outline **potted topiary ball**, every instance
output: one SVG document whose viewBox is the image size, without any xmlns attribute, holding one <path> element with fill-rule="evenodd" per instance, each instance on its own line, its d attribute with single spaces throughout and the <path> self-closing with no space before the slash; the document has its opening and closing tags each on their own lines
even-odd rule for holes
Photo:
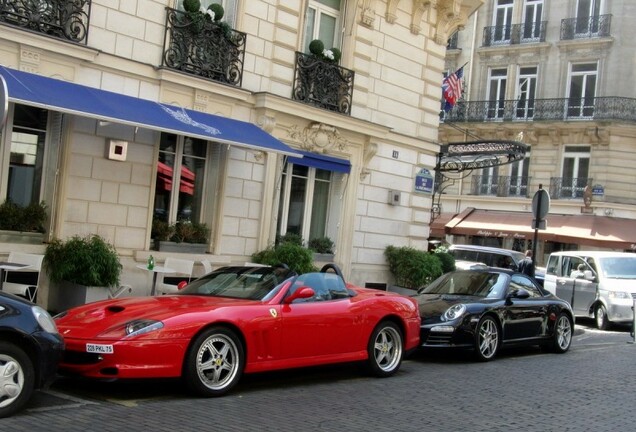
<svg viewBox="0 0 636 432">
<path fill-rule="evenodd" d="M 324 44 L 321 40 L 317 39 L 314 39 L 309 45 L 309 49 L 311 53 L 318 57 L 322 56 L 322 54 L 324 50 Z"/>
<path fill-rule="evenodd" d="M 223 18 L 224 14 L 224 9 L 222 5 L 218 4 L 214 3 L 216 4 L 211 4 L 208 8 L 208 10 L 211 10 L 214 14 L 214 21 L 218 22 L 219 21 Z"/>
<path fill-rule="evenodd" d="M 338 64 L 341 58 L 342 54 L 340 49 L 334 47 L 331 50 L 332 53 L 334 58 L 333 57 L 333 62 Z"/>
<path fill-rule="evenodd" d="M 183 7 L 186 12 L 194 13 L 199 11 L 201 7 L 201 3 L 200 0 L 184 0 L 183 3 Z"/>
</svg>

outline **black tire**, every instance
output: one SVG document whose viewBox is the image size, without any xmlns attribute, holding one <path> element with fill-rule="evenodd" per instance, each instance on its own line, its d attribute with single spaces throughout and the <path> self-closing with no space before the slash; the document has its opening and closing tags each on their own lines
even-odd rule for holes
<svg viewBox="0 0 636 432">
<path fill-rule="evenodd" d="M 379 377 L 387 377 L 396 373 L 400 368 L 404 353 L 403 346 L 403 337 L 400 328 L 394 323 L 390 321 L 383 321 L 378 324 L 372 333 L 368 343 L 367 352 L 368 350 L 367 369 L 373 375 Z"/>
<path fill-rule="evenodd" d="M 198 336 L 190 348 L 186 357 L 184 367 L 184 380 L 189 389 L 200 396 L 211 397 L 220 396 L 226 393 L 236 385 L 242 376 L 245 361 L 244 348 L 240 340 L 232 330 L 221 327 L 215 327 L 207 330 Z"/>
<path fill-rule="evenodd" d="M 0 418 L 4 418 L 13 414 L 22 408 L 29 400 L 34 390 L 35 382 L 35 376 L 33 364 L 27 355 L 20 347 L 8 342 L 0 342 Z"/>
<path fill-rule="evenodd" d="M 573 321 L 567 314 L 561 313 L 557 318 L 554 330 L 553 338 L 551 346 L 551 351 L 557 353 L 564 353 L 569 350 L 571 344 L 573 333 Z"/>
<path fill-rule="evenodd" d="M 607 330 L 610 328 L 611 324 L 608 318 L 606 309 L 603 304 L 599 303 L 595 308 L 595 314 L 594 314 L 596 326 L 599 330 Z"/>
<path fill-rule="evenodd" d="M 487 315 L 481 318 L 476 329 L 474 345 L 475 356 L 477 360 L 485 362 L 493 359 L 496 355 L 499 349 L 501 342 L 500 340 L 501 334 L 498 324 L 493 317 Z"/>
</svg>

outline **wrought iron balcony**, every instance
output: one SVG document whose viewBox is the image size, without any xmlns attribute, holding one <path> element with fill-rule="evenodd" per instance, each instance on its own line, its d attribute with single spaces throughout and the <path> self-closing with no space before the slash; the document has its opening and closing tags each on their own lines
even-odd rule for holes
<svg viewBox="0 0 636 432">
<path fill-rule="evenodd" d="M 561 40 L 568 40 L 588 38 L 610 37 L 611 21 L 612 15 L 600 15 L 598 16 L 583 17 L 564 19 L 561 22 L 560 36 Z"/>
<path fill-rule="evenodd" d="M 507 45 L 522 44 L 544 42 L 546 35 L 547 21 L 540 22 L 529 22 L 505 26 L 493 26 L 484 28 L 483 35 L 482 46 L 486 47 L 502 45 Z"/>
<path fill-rule="evenodd" d="M 593 178 L 578 178 L 556 177 L 552 177 L 550 180 L 550 197 L 553 199 L 574 199 L 583 197 L 586 186 L 593 184 Z"/>
<path fill-rule="evenodd" d="M 0 0 L 0 23 L 6 24 L 39 33 L 77 43 L 86 44 L 90 18 L 91 0 L 41 0 L 37 1 L 27 0 Z"/>
<path fill-rule="evenodd" d="M 526 176 L 490 176 L 482 174 L 472 175 L 471 194 L 476 195 L 489 195 L 503 197 L 528 197 L 528 188 L 531 178 Z"/>
<path fill-rule="evenodd" d="M 632 122 L 636 121 L 636 99 L 620 97 L 597 97 L 593 98 L 568 98 L 488 101 L 459 101 L 455 107 L 448 113 L 442 113 L 442 122 L 480 122 L 503 121 L 549 121 L 604 120 L 625 121 Z"/>
<path fill-rule="evenodd" d="M 333 63 L 328 62 L 313 55 L 296 52 L 296 63 L 292 99 L 316 106 L 324 109 L 344 114 L 350 114 L 351 110 L 354 79 L 355 72 Z"/>
<path fill-rule="evenodd" d="M 187 13 L 170 8 L 166 8 L 167 12 L 166 23 L 166 35 L 164 43 L 163 66 L 220 82 L 240 87 L 242 83 L 246 38 L 247 34 L 232 29 L 225 23 L 218 23 L 213 21 L 206 15 L 199 13 Z"/>
</svg>

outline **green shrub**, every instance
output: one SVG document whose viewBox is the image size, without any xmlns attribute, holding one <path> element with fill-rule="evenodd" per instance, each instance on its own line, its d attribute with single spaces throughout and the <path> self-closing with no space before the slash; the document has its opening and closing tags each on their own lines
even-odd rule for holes
<svg viewBox="0 0 636 432">
<path fill-rule="evenodd" d="M 387 246 L 384 253 L 389 265 L 389 269 L 395 278 L 396 284 L 400 286 L 413 289 L 417 289 L 428 284 L 438 277 L 443 274 L 441 261 L 432 254 L 409 247 L 401 247 Z"/>
<path fill-rule="evenodd" d="M 324 44 L 320 39 L 316 39 L 311 41 L 309 45 L 309 49 L 311 53 L 317 56 L 322 56 L 323 50 L 324 52 Z"/>
<path fill-rule="evenodd" d="M 203 244 L 207 243 L 210 231 L 206 224 L 204 224 L 186 221 L 178 221 L 174 226 L 174 231 L 170 239 L 171 241 L 179 243 L 190 243 Z"/>
<path fill-rule="evenodd" d="M 328 237 L 321 237 L 319 238 L 315 238 L 311 239 L 308 243 L 308 248 L 312 250 L 316 253 L 327 254 L 333 254 L 334 242 Z"/>
<path fill-rule="evenodd" d="M 340 49 L 334 47 L 331 50 L 334 56 L 333 62 L 337 63 L 340 61 L 342 54 Z"/>
<path fill-rule="evenodd" d="M 439 259 L 442 267 L 442 272 L 445 273 L 456 270 L 455 259 L 453 255 L 447 252 L 440 250 L 439 251 L 436 249 L 433 255 Z"/>
<path fill-rule="evenodd" d="M 0 207 L 0 230 L 4 230 L 24 232 L 34 232 L 45 233 L 45 225 L 47 218 L 46 204 L 43 202 L 30 204 L 26 207 L 22 207 L 7 199 Z"/>
<path fill-rule="evenodd" d="M 218 4 L 214 3 L 216 4 L 211 4 L 208 8 L 208 9 L 213 11 L 214 13 L 214 21 L 219 21 L 223 18 L 224 14 L 224 9 L 222 5 Z"/>
<path fill-rule="evenodd" d="M 313 254 L 311 250 L 291 242 L 284 242 L 277 245 L 258 252 L 252 255 L 252 261 L 257 263 L 269 265 L 286 264 L 292 270 L 299 274 L 312 272 L 317 270 L 313 264 Z"/>
<path fill-rule="evenodd" d="M 278 245 L 284 243 L 290 243 L 301 246 L 303 245 L 303 240 L 301 235 L 296 233 L 289 232 L 285 234 L 277 236 L 275 244 Z"/>
<path fill-rule="evenodd" d="M 183 3 L 183 7 L 186 12 L 198 12 L 200 9 L 201 5 L 200 0 L 184 0 Z"/>
<path fill-rule="evenodd" d="M 85 286 L 96 286 L 105 287 L 118 286 L 122 268 L 115 248 L 101 237 L 95 234 L 84 237 L 74 236 L 65 241 L 56 239 L 47 245 L 45 252 L 44 261 L 51 281 L 56 282 L 66 281 Z"/>
</svg>

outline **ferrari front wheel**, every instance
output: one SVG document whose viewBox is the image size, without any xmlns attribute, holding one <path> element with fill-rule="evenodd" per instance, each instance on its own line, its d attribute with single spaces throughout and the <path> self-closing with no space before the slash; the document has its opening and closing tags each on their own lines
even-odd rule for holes
<svg viewBox="0 0 636 432">
<path fill-rule="evenodd" d="M 368 368 L 373 375 L 380 377 L 387 377 L 392 375 L 397 372 L 401 364 L 403 356 L 403 344 L 402 333 L 399 327 L 394 323 L 390 321 L 384 321 L 379 324 L 375 328 L 368 343 Z"/>
<path fill-rule="evenodd" d="M 197 394 L 208 397 L 223 395 L 235 386 L 242 376 L 244 365 L 244 349 L 242 343 L 234 331 L 223 327 L 215 327 L 207 330 L 197 337 L 188 352 L 184 366 L 184 378 L 188 387 Z"/>
</svg>

